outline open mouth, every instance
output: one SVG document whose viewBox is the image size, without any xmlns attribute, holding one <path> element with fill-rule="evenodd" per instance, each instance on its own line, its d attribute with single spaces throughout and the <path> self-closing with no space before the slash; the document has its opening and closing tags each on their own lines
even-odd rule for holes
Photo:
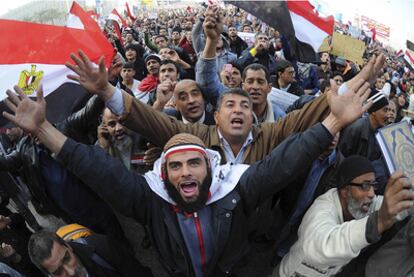
<svg viewBox="0 0 414 277">
<path fill-rule="evenodd" d="M 365 203 L 361 205 L 361 210 L 365 213 L 367 213 L 369 211 L 371 204 L 372 203 Z"/>
<path fill-rule="evenodd" d="M 115 139 L 117 140 L 121 140 L 125 137 L 125 133 L 118 133 L 120 134 L 115 134 Z"/>
<path fill-rule="evenodd" d="M 239 118 L 235 118 L 230 121 L 232 127 L 234 127 L 238 128 L 242 127 L 243 123 L 243 119 Z"/>
<path fill-rule="evenodd" d="M 194 182 L 185 182 L 180 185 L 180 189 L 182 193 L 181 193 L 184 197 L 188 198 L 192 198 L 192 197 L 196 196 L 198 189 L 198 187 L 196 183 Z"/>
</svg>

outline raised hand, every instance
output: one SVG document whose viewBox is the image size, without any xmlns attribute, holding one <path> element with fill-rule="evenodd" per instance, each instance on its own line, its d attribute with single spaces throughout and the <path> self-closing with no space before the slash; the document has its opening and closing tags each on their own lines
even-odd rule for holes
<svg viewBox="0 0 414 277">
<path fill-rule="evenodd" d="M 340 130 L 353 122 L 357 119 L 361 117 L 364 112 L 367 111 L 372 104 L 372 102 L 366 102 L 371 90 L 370 89 L 370 84 L 361 79 L 357 79 L 352 85 L 348 90 L 348 91 L 341 95 L 338 94 L 338 87 L 335 82 L 331 79 L 331 87 L 327 94 L 328 103 L 330 107 L 331 111 L 330 115 L 323 122 L 325 126 L 329 129 L 332 134 L 336 134 Z"/>
<path fill-rule="evenodd" d="M 217 5 L 213 5 L 208 7 L 205 13 L 205 19 L 203 25 L 204 32 L 207 37 L 213 40 L 217 40 L 220 36 L 220 35 L 223 31 L 223 17 L 222 12 L 218 6 Z"/>
<path fill-rule="evenodd" d="M 5 101 L 5 103 L 14 114 L 14 115 L 7 112 L 3 112 L 3 116 L 27 132 L 32 134 L 36 136 L 43 123 L 47 122 L 46 121 L 46 102 L 43 97 L 42 86 L 37 92 L 37 97 L 36 101 L 30 99 L 23 91 L 20 87 L 16 86 L 13 88 L 18 95 L 8 89 L 7 93 L 8 97 Z"/>
<path fill-rule="evenodd" d="M 108 79 L 108 74 L 104 63 L 104 59 L 102 56 L 99 60 L 99 67 L 95 67 L 87 56 L 83 51 L 78 50 L 79 57 L 72 53 L 71 57 L 75 64 L 75 66 L 67 62 L 65 65 L 78 75 L 71 74 L 67 76 L 70 79 L 78 82 L 86 89 L 90 92 L 98 95 L 105 101 L 111 97 L 113 93 L 113 87 L 109 84 Z"/>
<path fill-rule="evenodd" d="M 396 215 L 401 212 L 412 207 L 413 206 L 414 194 L 412 190 L 412 185 L 410 181 L 401 171 L 396 171 L 389 179 L 385 190 L 384 197 L 381 207 L 378 213 L 378 230 L 380 234 L 384 231 L 390 228 L 396 221 Z"/>
<path fill-rule="evenodd" d="M 367 82 L 371 85 L 375 85 L 374 84 L 377 78 L 380 73 L 385 62 L 385 56 L 382 52 L 379 56 L 374 55 L 369 61 L 355 77 L 347 82 L 347 83 L 349 87 L 353 86 L 355 82 L 359 79 L 361 79 Z"/>
</svg>

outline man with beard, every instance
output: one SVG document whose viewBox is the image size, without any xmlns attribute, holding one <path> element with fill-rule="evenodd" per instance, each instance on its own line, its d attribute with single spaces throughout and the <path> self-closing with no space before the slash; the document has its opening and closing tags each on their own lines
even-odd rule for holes
<svg viewBox="0 0 414 277">
<path fill-rule="evenodd" d="M 46 103 L 40 90 L 37 94 L 37 102 L 32 100 L 16 87 L 19 97 L 9 90 L 6 102 L 15 115 L 4 112 L 3 116 L 33 135 L 86 184 L 119 212 L 149 226 L 154 244 L 166 269 L 170 275 L 181 276 L 229 276 L 239 269 L 243 258 L 247 258 L 249 247 L 248 237 L 249 233 L 248 217 L 255 215 L 257 207 L 264 201 L 282 189 L 294 178 L 296 173 L 307 167 L 328 148 L 335 134 L 359 117 L 370 106 L 365 101 L 368 96 L 369 84 L 360 81 L 344 95 L 332 94 L 329 100 L 331 112 L 323 122 L 315 125 L 304 132 L 290 136 L 278 145 L 266 158 L 250 166 L 230 163 L 221 165 L 221 157 L 218 152 L 207 149 L 201 139 L 186 133 L 181 133 L 170 138 L 165 145 L 163 154 L 154 166 L 154 170 L 142 176 L 129 171 L 120 163 L 98 148 L 77 143 L 61 133 L 48 122 L 45 116 Z M 83 76 L 78 80 L 91 91 L 100 93 L 101 97 L 110 99 L 108 88 L 102 91 L 93 86 L 107 81 L 103 58 L 100 62 L 99 69 L 93 67 L 81 51 L 82 60 L 88 65 L 82 68 L 70 67 Z M 240 90 L 221 97 L 218 106 L 227 112 L 235 109 L 252 120 L 252 103 L 247 93 Z M 236 122 L 238 132 L 242 132 L 240 121 Z M 383 223 L 384 217 L 380 217 L 379 222 Z M 101 81 L 96 80 L 97 75 Z"/>
<path fill-rule="evenodd" d="M 254 63 L 259 63 L 266 67 L 269 71 L 271 75 L 276 74 L 276 62 L 273 56 L 269 55 L 269 39 L 267 35 L 263 33 L 259 32 L 255 36 L 255 42 L 254 46 L 243 51 L 241 55 L 237 61 L 241 68 L 245 68 L 248 65 Z"/>
<path fill-rule="evenodd" d="M 148 276 L 153 276 L 151 272 L 148 268 L 142 266 L 134 257 L 133 253 L 122 245 L 111 239 L 103 235 L 93 234 L 81 240 L 66 242 L 54 233 L 45 231 L 41 231 L 32 235 L 28 244 L 28 251 L 32 263 L 48 276 L 59 277 L 67 276 L 82 277 L 90 277 L 94 276 L 111 277 Z"/>
<path fill-rule="evenodd" d="M 228 29 L 228 35 L 230 43 L 230 49 L 233 53 L 237 54 L 237 58 L 238 57 L 241 55 L 242 51 L 246 49 L 248 45 L 247 44 L 246 42 L 237 35 L 237 31 L 236 27 L 232 26 L 229 26 Z"/>
<path fill-rule="evenodd" d="M 414 193 L 411 189 L 412 185 L 408 178 L 401 172 L 394 173 L 388 181 L 384 196 L 375 196 L 376 183 L 374 169 L 370 161 L 362 156 L 350 156 L 344 160 L 338 169 L 337 182 L 337 187 L 330 190 L 316 199 L 305 215 L 299 228 L 298 235 L 299 239 L 292 247 L 281 263 L 274 271 L 272 276 L 331 276 L 337 273 L 353 259 L 357 257 L 364 248 L 379 241 L 383 233 L 394 225 L 396 221 L 395 216 L 398 212 L 411 208 L 414 197 Z"/>
<path fill-rule="evenodd" d="M 98 139 L 97 144 L 112 156 L 118 158 L 129 170 L 132 169 L 142 174 L 149 169 L 144 164 L 144 152 L 146 149 L 146 140 L 145 140 L 137 134 L 124 127 L 119 121 L 119 117 L 114 114 L 107 108 L 105 108 L 102 118 L 102 123 L 98 128 Z"/>
<path fill-rule="evenodd" d="M 146 68 L 148 72 L 147 76 L 141 81 L 138 87 L 139 90 L 144 93 L 148 93 L 154 90 L 157 86 L 159 79 L 159 70 L 161 62 L 161 58 L 156 54 L 149 54 L 145 59 Z"/>
</svg>

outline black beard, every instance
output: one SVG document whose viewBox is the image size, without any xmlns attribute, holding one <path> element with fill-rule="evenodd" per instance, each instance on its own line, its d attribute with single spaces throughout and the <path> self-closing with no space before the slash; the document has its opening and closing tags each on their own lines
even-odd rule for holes
<svg viewBox="0 0 414 277">
<path fill-rule="evenodd" d="M 188 202 L 184 201 L 179 192 L 173 184 L 169 181 L 168 176 L 165 178 L 164 183 L 168 194 L 177 205 L 180 211 L 188 213 L 193 213 L 198 211 L 202 209 L 205 205 L 208 199 L 210 186 L 212 181 L 210 169 L 208 167 L 207 171 L 208 171 L 207 175 L 201 185 L 199 189 L 200 189 L 199 194 L 195 201 Z"/>
</svg>

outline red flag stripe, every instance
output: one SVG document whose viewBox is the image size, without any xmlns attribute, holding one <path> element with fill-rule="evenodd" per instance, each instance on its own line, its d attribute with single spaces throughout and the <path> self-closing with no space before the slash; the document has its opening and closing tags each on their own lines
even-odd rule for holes
<svg viewBox="0 0 414 277">
<path fill-rule="evenodd" d="M 334 21 L 334 17 L 330 16 L 326 18 L 321 17 L 314 11 L 314 7 L 307 1 L 303 1 L 287 0 L 287 6 L 290 11 L 300 16 L 301 16 L 326 33 L 332 35 L 333 31 Z"/>
<path fill-rule="evenodd" d="M 0 41 L 0 47 L 3 51 L 0 52 L 0 64 L 14 64 L 31 63 L 54 64 L 63 64 L 70 60 L 70 54 L 79 49 L 83 50 L 93 61 L 97 62 L 101 56 L 111 57 L 111 59 L 107 58 L 105 62 L 108 67 L 114 54 L 112 47 L 108 47 L 109 43 L 102 33 L 90 32 L 83 30 L 58 26 L 49 25 L 9 20 L 0 20 L 1 32 L 2 38 Z M 15 34 L 27 34 L 27 30 L 30 30 L 30 35 L 18 36 Z"/>
<path fill-rule="evenodd" d="M 90 14 L 89 14 L 82 9 L 79 4 L 78 4 L 74 1 L 70 10 L 70 13 L 79 17 L 84 26 L 86 30 L 102 32 L 99 26 L 96 21 L 91 18 Z"/>
</svg>

